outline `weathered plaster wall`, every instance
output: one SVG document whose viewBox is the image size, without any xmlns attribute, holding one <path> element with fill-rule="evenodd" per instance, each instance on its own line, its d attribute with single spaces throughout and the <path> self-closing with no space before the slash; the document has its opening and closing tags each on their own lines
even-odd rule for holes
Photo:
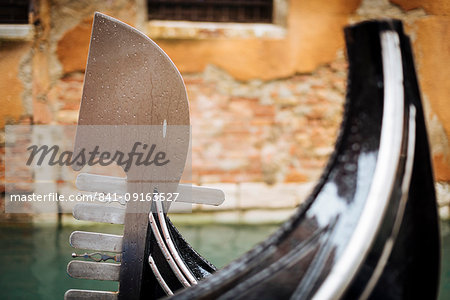
<svg viewBox="0 0 450 300">
<path fill-rule="evenodd" d="M 342 28 L 347 23 L 350 16 L 357 8 L 360 0 L 317 1 L 311 0 L 292 0 L 289 4 L 287 23 L 288 32 L 286 37 L 277 39 L 241 38 L 184 39 L 158 40 L 156 41 L 169 55 L 181 72 L 193 73 L 203 71 L 207 65 L 212 64 L 224 70 L 238 80 L 258 79 L 267 80 L 287 77 L 299 72 L 311 72 L 320 65 L 334 60 L 337 50 L 343 47 Z M 66 32 L 58 42 L 58 58 L 63 64 L 63 69 L 67 72 L 85 69 L 86 55 L 89 43 L 90 19 L 84 19 Z M 133 18 L 122 18 L 126 22 L 134 25 Z M 83 16 L 91 17 L 92 13 L 83 13 Z M 102 10 L 107 14 L 109 10 Z M 116 14 L 111 15 L 120 18 Z"/>
<path fill-rule="evenodd" d="M 136 23 L 136 14 L 137 8 L 136 1 L 114 0 L 116 1 L 90 1 L 86 0 L 80 1 L 61 0 L 53 3 L 51 7 L 52 15 L 52 41 L 55 48 L 57 57 L 62 66 L 62 70 L 63 74 L 78 71 L 84 71 L 86 63 L 93 17 L 94 12 L 99 11 L 108 15 L 114 16 L 122 21 L 134 26 Z"/>
<path fill-rule="evenodd" d="M 26 83 L 22 80 L 29 78 L 24 66 L 28 63 L 29 57 L 28 55 L 31 49 L 31 42 L 24 42 L 0 41 L 0 64 L 1 68 L 0 77 L 0 95 L 1 99 L 0 112 L 0 128 L 4 127 L 5 123 L 9 123 L 18 122 L 22 117 L 31 113 L 30 108 L 26 103 L 31 99 L 27 89 L 30 82 Z"/>
<path fill-rule="evenodd" d="M 370 18 L 391 17 L 403 19 L 406 31 L 412 39 L 432 147 L 435 176 L 440 183 L 439 191 L 447 191 L 450 180 L 450 113 L 448 80 L 450 69 L 449 2 L 444 0 L 339 0 L 335 1 L 315 0 L 287 0 L 289 8 L 286 21 L 286 36 L 276 38 L 231 38 L 222 36 L 207 38 L 160 39 L 156 41 L 168 54 L 183 74 L 189 94 L 193 128 L 193 180 L 200 184 L 223 182 L 231 185 L 252 182 L 279 184 L 310 182 L 317 179 L 332 149 L 340 121 L 345 90 L 346 67 L 344 42 L 342 29 L 345 25 Z M 94 11 L 100 11 L 146 31 L 145 0 L 86 1 L 40 0 L 40 21 L 36 26 L 35 40 L 28 42 L 0 42 L 0 100 L 0 128 L 5 122 L 13 123 L 29 116 L 35 124 L 75 124 L 77 119 L 93 15 Z"/>
<path fill-rule="evenodd" d="M 445 88 L 450 68 L 445 66 L 449 61 L 450 50 L 448 6 L 445 1 L 396 1 L 379 0 L 363 1 L 357 0 L 343 1 L 290 0 L 287 21 L 287 37 L 276 39 L 262 38 L 158 39 L 157 43 L 164 49 L 183 73 L 202 73 L 208 65 L 213 65 L 223 70 L 237 80 L 244 81 L 257 79 L 265 81 L 287 79 L 297 74 L 306 74 L 314 72 L 320 66 L 335 62 L 337 53 L 345 51 L 342 31 L 342 27 L 349 23 L 371 18 L 392 17 L 404 20 L 407 32 L 412 36 L 420 82 L 427 109 L 427 117 L 433 149 L 436 178 L 441 181 L 450 181 L 450 149 L 448 141 L 450 134 L 450 106 L 446 104 L 449 97 L 449 90 Z M 52 42 L 60 68 L 55 77 L 65 76 L 74 72 L 82 72 L 85 66 L 93 11 L 98 10 L 103 11 L 134 25 L 142 18 L 142 11 L 134 8 L 141 4 L 139 0 L 136 6 L 119 1 L 111 2 L 107 5 L 99 2 L 87 2 L 83 5 L 59 0 L 52 8 L 52 18 L 54 25 Z M 70 111 L 57 112 L 56 119 L 60 120 L 67 116 L 70 120 L 77 119 Z"/>
<path fill-rule="evenodd" d="M 416 0 L 412 1 L 402 0 L 365 0 L 358 9 L 353 21 L 370 18 L 374 18 L 382 16 L 401 19 L 404 23 L 406 32 L 411 36 L 420 85 L 424 102 L 427 122 L 432 149 L 435 176 L 438 181 L 450 181 L 450 146 L 449 142 L 450 134 L 450 90 L 447 86 L 450 75 L 450 3 L 444 0 Z"/>
<path fill-rule="evenodd" d="M 433 118 L 437 117 L 441 124 L 437 124 L 440 128 L 442 125 L 445 131 L 446 141 L 442 141 L 442 149 L 434 151 L 434 159 L 437 178 L 441 180 L 450 181 L 450 157 L 449 148 L 450 126 L 450 89 L 448 85 L 450 77 L 450 16 L 448 15 L 450 9 L 447 9 L 447 16 L 431 16 L 418 21 L 416 25 L 417 27 L 417 39 L 414 44 L 418 57 L 417 61 L 418 65 L 421 87 L 425 98 L 430 104 L 429 117 Z"/>
</svg>

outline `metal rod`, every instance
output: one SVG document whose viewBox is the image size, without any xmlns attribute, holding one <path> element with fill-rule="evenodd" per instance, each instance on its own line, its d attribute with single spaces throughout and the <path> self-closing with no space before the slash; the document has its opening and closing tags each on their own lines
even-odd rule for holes
<svg viewBox="0 0 450 300">
<path fill-rule="evenodd" d="M 170 296 L 174 294 L 163 278 L 158 269 L 156 264 L 151 255 L 149 255 L 148 261 L 151 268 L 155 277 L 163 290 L 164 290 L 166 294 Z"/>
<path fill-rule="evenodd" d="M 192 284 L 197 284 L 197 281 L 185 264 L 181 257 L 180 257 L 178 252 L 169 234 L 165 220 L 165 216 L 162 207 L 161 201 L 159 197 L 158 198 L 156 202 L 158 219 L 161 226 L 162 232 L 168 247 L 174 259 L 183 272 L 184 274 Z"/>
<path fill-rule="evenodd" d="M 167 262 L 173 271 L 176 276 L 185 287 L 189 287 L 190 283 L 188 282 L 179 268 L 172 257 L 166 246 L 157 226 L 156 221 L 154 217 L 152 212 L 150 212 L 149 215 L 149 219 L 151 228 L 157 242 Z"/>
</svg>

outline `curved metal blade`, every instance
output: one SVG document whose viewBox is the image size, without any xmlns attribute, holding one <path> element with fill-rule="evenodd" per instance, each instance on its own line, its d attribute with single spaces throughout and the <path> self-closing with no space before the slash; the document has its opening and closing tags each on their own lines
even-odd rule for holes
<svg viewBox="0 0 450 300">
<path fill-rule="evenodd" d="M 189 110 L 186 90 L 180 74 L 168 56 L 152 41 L 145 35 L 128 25 L 101 13 L 96 13 L 94 19 L 82 98 L 74 150 L 74 157 L 85 150 L 90 151 L 98 147 L 100 153 L 109 152 L 112 160 L 120 164 L 127 174 L 127 192 L 131 195 L 139 194 L 168 193 L 176 192 L 185 164 L 189 143 L 190 130 L 189 125 Z M 148 223 L 151 201 L 130 201 L 127 205 L 126 210 L 120 273 L 119 299 L 135 299 L 155 292 L 149 290 L 152 286 L 151 270 L 146 262 L 152 248 L 149 236 Z M 152 155 L 152 146 L 157 147 L 153 154 L 164 153 L 162 160 L 167 159 L 168 164 L 159 165 L 146 159 Z M 135 150 L 139 150 L 142 154 L 139 159 L 146 160 L 146 164 L 137 163 L 138 155 Z M 80 170 L 87 161 L 73 166 L 75 170 Z M 121 165 L 127 158 L 131 165 Z M 118 152 L 126 157 L 115 156 Z"/>
<path fill-rule="evenodd" d="M 164 138 L 167 130 L 176 131 L 176 135 L 163 140 L 164 144 L 176 145 L 177 157 L 183 157 L 179 164 L 183 168 L 189 142 L 189 137 L 187 132 L 177 129 L 175 125 L 189 125 L 189 109 L 186 91 L 181 75 L 167 55 L 155 43 L 142 33 L 122 22 L 100 13 L 95 13 L 90 46 L 85 75 L 84 85 L 74 149 L 74 157 L 83 149 L 94 149 L 96 145 L 102 147 L 106 151 L 124 150 L 126 154 L 139 136 L 141 144 L 154 141 L 157 130 L 153 129 L 151 135 L 146 128 L 132 126 L 152 125 L 164 127 Z M 71 166 L 76 170 L 80 170 L 84 166 L 75 164 Z M 110 126 L 102 127 L 97 125 L 127 125 L 117 128 Z M 146 140 L 142 140 L 142 135 L 147 135 Z M 163 136 L 157 136 L 159 142 Z"/>
<path fill-rule="evenodd" d="M 168 125 L 189 125 L 189 110 L 186 91 L 181 75 L 171 60 L 158 45 L 142 33 L 130 26 L 120 21 L 100 13 L 95 13 L 90 46 L 87 64 L 78 125 L 162 125 L 165 119 Z"/>
</svg>

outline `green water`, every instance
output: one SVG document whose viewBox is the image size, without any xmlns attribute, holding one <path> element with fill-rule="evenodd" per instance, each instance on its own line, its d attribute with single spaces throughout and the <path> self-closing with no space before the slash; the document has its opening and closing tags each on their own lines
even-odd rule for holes
<svg viewBox="0 0 450 300">
<path fill-rule="evenodd" d="M 75 230 L 93 231 L 120 234 L 122 228 L 112 225 L 100 225 L 76 226 L 66 225 L 59 228 L 54 225 L 38 225 L 34 224 L 16 225 L 0 225 L 0 254 L 1 258 L 0 271 L 0 299 L 62 299 L 66 290 L 71 288 L 105 290 L 117 290 L 117 283 L 77 279 L 70 278 L 66 273 L 66 267 L 71 258 L 71 253 L 75 251 L 68 245 L 68 238 L 71 232 Z M 277 225 L 241 226 L 213 225 L 189 226 L 178 225 L 177 227 L 183 235 L 197 250 L 218 267 L 222 267 L 245 252 L 276 229 Z M 443 237 L 443 261 L 440 299 L 450 299 L 450 222 L 443 222 L 441 229 Z"/>
<path fill-rule="evenodd" d="M 70 278 L 66 273 L 66 266 L 71 259 L 71 253 L 77 251 L 69 246 L 68 240 L 70 233 L 75 230 L 90 231 L 117 234 L 121 234 L 122 226 L 106 225 L 71 226 L 67 225 L 60 228 L 54 225 L 43 225 L 29 224 L 0 225 L 0 254 L 2 263 L 0 265 L 0 299 L 43 299 L 47 300 L 56 299 L 63 299 L 64 292 L 70 288 L 83 289 L 108 290 L 117 290 L 117 283 L 111 282 L 87 280 Z M 248 250 L 257 243 L 266 237 L 278 227 L 274 225 L 252 226 L 222 226 L 216 225 L 186 226 L 178 225 L 177 227 L 196 250 L 200 252 L 217 267 L 222 267 Z"/>
</svg>

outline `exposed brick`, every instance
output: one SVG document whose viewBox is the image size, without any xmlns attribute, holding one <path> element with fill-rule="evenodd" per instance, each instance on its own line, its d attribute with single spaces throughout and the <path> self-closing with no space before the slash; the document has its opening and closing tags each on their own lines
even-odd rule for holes
<svg viewBox="0 0 450 300">
<path fill-rule="evenodd" d="M 297 182 L 306 182 L 310 179 L 306 175 L 298 171 L 294 170 L 293 170 L 287 174 L 284 181 L 288 183 Z"/>
<path fill-rule="evenodd" d="M 50 106 L 45 102 L 38 101 L 34 101 L 33 106 L 33 120 L 35 124 L 49 124 L 51 123 L 53 119 L 53 115 Z"/>
</svg>

